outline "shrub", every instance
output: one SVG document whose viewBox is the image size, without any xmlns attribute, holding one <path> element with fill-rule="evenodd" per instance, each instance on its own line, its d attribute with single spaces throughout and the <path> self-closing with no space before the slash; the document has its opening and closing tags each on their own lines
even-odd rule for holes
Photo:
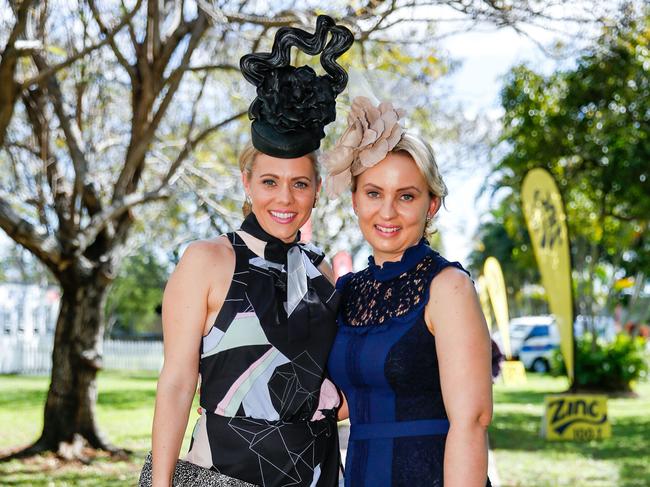
<svg viewBox="0 0 650 487">
<path fill-rule="evenodd" d="M 633 382 L 647 377 L 649 368 L 645 352 L 645 339 L 641 337 L 634 337 L 624 334 L 618 334 L 613 342 L 606 342 L 599 339 L 593 340 L 591 334 L 586 334 L 576 340 L 575 369 L 575 387 L 579 389 L 595 389 L 607 391 L 630 391 Z M 554 375 L 566 375 L 566 368 L 561 355 L 558 350 L 552 358 L 551 370 Z"/>
</svg>

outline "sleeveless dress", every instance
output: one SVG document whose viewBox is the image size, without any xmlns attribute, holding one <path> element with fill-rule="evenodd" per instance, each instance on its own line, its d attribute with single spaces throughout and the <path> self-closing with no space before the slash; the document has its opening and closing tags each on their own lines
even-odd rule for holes
<svg viewBox="0 0 650 487">
<path fill-rule="evenodd" d="M 210 331 L 202 340 L 200 352 L 200 405 L 203 411 L 194 428 L 190 448 L 184 460 L 260 486 L 315 486 L 332 487 L 338 484 L 339 451 L 335 409 L 339 404 L 338 392 L 326 375 L 326 360 L 336 332 L 335 316 L 337 303 L 335 289 L 317 268 L 324 256 L 316 247 L 300 244 L 311 293 L 316 288 L 318 296 L 329 296 L 323 302 L 330 312 L 315 325 L 310 322 L 306 339 L 291 339 L 286 319 L 279 319 L 283 312 L 282 292 L 277 288 L 287 284 L 285 265 L 264 259 L 265 242 L 241 230 L 227 235 L 237 256 L 234 275 L 224 303 Z"/>
<path fill-rule="evenodd" d="M 466 272 L 458 262 L 449 262 L 428 246 L 423 238 L 418 245 L 408 248 L 399 262 L 387 262 L 380 268 L 370 256 L 368 268 L 355 274 L 349 273 L 338 280 L 337 289 L 342 293 L 338 332 L 328 362 L 328 368 L 333 381 L 344 391 L 348 402 L 351 426 L 346 460 L 345 487 L 442 487 L 445 443 L 449 424 L 442 397 L 435 341 L 424 320 L 424 309 L 428 300 L 431 280 L 445 267 L 454 266 Z"/>
</svg>

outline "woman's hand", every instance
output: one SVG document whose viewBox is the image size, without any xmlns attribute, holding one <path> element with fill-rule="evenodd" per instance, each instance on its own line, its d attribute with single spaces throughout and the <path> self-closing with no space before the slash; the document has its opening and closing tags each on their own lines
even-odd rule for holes
<svg viewBox="0 0 650 487">
<path fill-rule="evenodd" d="M 341 400 L 341 403 L 337 410 L 337 421 L 345 420 L 349 418 L 349 409 L 347 400 L 343 392 L 339 389 L 340 396 Z"/>
</svg>

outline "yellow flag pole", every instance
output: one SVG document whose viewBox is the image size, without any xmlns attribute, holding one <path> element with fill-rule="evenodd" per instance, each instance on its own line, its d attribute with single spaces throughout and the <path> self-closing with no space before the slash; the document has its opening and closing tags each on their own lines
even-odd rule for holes
<svg viewBox="0 0 650 487">
<path fill-rule="evenodd" d="M 483 274 L 478 279 L 477 284 L 479 297 L 482 310 L 489 330 L 492 331 L 492 316 L 487 288 L 486 280 Z"/>
<path fill-rule="evenodd" d="M 489 297 L 491 302 L 504 351 L 507 360 L 511 360 L 512 356 L 510 343 L 509 326 L 509 317 L 506 288 L 502 270 L 498 260 L 494 257 L 489 257 L 485 260 L 483 273 Z"/>
<path fill-rule="evenodd" d="M 567 374 L 573 386 L 575 374 L 575 344 L 573 328 L 574 319 L 570 245 L 563 201 L 554 179 L 549 172 L 541 168 L 536 168 L 528 172 L 523 181 L 521 193 L 523 211 L 544 287 L 545 287 L 551 312 L 555 317 L 560 335 L 560 346 L 567 370 Z"/>
</svg>

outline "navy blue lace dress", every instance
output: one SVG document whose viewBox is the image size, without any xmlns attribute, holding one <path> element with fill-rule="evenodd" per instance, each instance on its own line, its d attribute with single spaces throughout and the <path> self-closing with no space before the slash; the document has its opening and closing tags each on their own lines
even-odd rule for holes
<svg viewBox="0 0 650 487">
<path fill-rule="evenodd" d="M 368 268 L 355 274 L 350 273 L 340 278 L 336 286 L 342 295 L 338 332 L 327 364 L 331 377 L 345 394 L 349 405 L 351 429 L 346 461 L 345 487 L 442 487 L 445 442 L 449 424 L 442 398 L 435 340 L 425 324 L 424 309 L 428 300 L 430 283 L 435 276 L 449 265 L 464 270 L 458 262 L 449 262 L 429 247 L 424 238 L 419 244 L 408 249 L 399 262 L 388 262 L 379 268 L 370 256 Z"/>
</svg>

